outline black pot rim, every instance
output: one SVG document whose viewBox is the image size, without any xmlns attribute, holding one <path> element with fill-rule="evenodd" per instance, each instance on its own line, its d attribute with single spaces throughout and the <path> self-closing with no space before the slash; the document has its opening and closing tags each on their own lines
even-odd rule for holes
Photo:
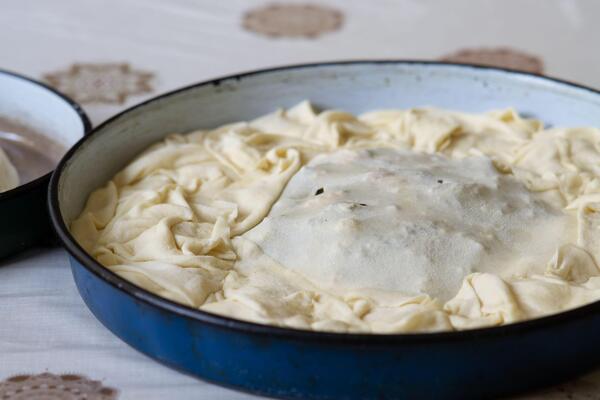
<svg viewBox="0 0 600 400">
<path fill-rule="evenodd" d="M 124 115 L 145 105 L 194 88 L 209 85 L 218 85 L 223 81 L 233 79 L 239 80 L 248 77 L 278 71 L 341 65 L 391 64 L 398 65 L 434 65 L 465 68 L 509 73 L 551 82 L 586 91 L 600 97 L 600 91 L 583 85 L 564 80 L 506 68 L 501 68 L 459 63 L 418 60 L 388 59 L 365 59 L 298 64 L 255 70 L 212 79 L 186 86 L 160 95 L 128 108 L 105 121 L 80 140 L 65 154 L 52 175 L 48 195 L 48 203 L 51 220 L 60 240 L 70 255 L 92 274 L 137 300 L 185 318 L 225 329 L 257 334 L 282 337 L 299 341 L 314 341 L 354 345 L 427 344 L 454 341 L 467 341 L 475 339 L 489 339 L 522 334 L 558 326 L 594 314 L 600 313 L 600 301 L 555 314 L 505 325 L 464 330 L 423 333 L 402 333 L 388 334 L 366 333 L 341 333 L 303 330 L 262 324 L 240 320 L 203 311 L 161 297 L 133 284 L 101 265 L 78 244 L 63 221 L 59 206 L 58 193 L 58 182 L 69 160 L 87 140 Z"/>
<path fill-rule="evenodd" d="M 87 115 L 81 106 L 72 99 L 46 84 L 18 73 L 3 69 L 0 69 L 0 74 L 10 76 L 22 80 L 40 87 L 56 95 L 61 99 L 76 112 L 82 122 L 83 128 L 82 136 L 84 137 L 91 132 L 92 125 Z M 0 203 L 6 199 L 17 197 L 26 192 L 31 191 L 43 185 L 47 185 L 53 172 L 51 171 L 26 183 L 4 192 L 0 192 Z"/>
</svg>

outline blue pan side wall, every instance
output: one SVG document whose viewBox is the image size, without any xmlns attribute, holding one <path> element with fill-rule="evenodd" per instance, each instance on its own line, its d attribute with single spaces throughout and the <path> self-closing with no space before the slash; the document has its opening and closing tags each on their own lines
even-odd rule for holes
<svg viewBox="0 0 600 400">
<path fill-rule="evenodd" d="M 329 343 L 322 343 L 317 339 L 309 340 L 275 337 L 237 330 L 229 330 L 177 315 L 136 299 L 95 276 L 71 257 L 72 272 L 81 296 L 95 316 L 110 330 L 130 345 L 166 365 L 224 386 L 233 387 L 254 393 L 283 398 L 340 399 L 397 399 L 401 398 L 440 399 L 488 398 L 532 389 L 565 380 L 565 370 L 572 377 L 599 365 L 600 346 L 588 346 L 600 337 L 600 315 L 589 315 L 585 318 L 571 321 L 553 329 L 533 329 L 516 336 L 481 338 L 470 341 L 391 345 L 371 343 L 367 346 Z"/>
</svg>

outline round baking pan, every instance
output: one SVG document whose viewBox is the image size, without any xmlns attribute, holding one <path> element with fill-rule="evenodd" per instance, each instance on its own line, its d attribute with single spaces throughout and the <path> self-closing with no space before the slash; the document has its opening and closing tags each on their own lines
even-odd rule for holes
<svg viewBox="0 0 600 400">
<path fill-rule="evenodd" d="M 10 126 L 0 124 L 1 137 L 25 138 L 20 132 L 12 132 L 14 126 L 30 131 L 38 132 L 39 136 L 26 137 L 26 141 L 21 150 L 37 146 L 40 156 L 50 151 L 47 144 L 54 144 L 58 147 L 64 148 L 64 152 L 84 135 L 91 130 L 91 125 L 86 115 L 78 104 L 46 85 L 20 75 L 11 72 L 0 70 L 0 119 Z M 0 193 L 0 259 L 11 255 L 29 247 L 50 241 L 53 236 L 46 205 L 47 190 L 51 172 L 45 171 L 34 175 L 13 189 Z M 17 170 L 21 176 L 28 162 L 34 162 L 35 153 L 25 153 Z M 41 143 L 35 141 L 41 139 L 45 140 Z"/>
<path fill-rule="evenodd" d="M 133 347 L 164 364 L 215 383 L 273 397 L 318 399 L 481 398 L 502 396 L 558 383 L 600 365 L 600 302 L 544 318 L 497 327 L 454 332 L 419 334 L 347 334 L 304 331 L 256 324 L 210 314 L 169 301 L 133 285 L 100 265 L 76 243 L 68 229 L 69 222 L 79 215 L 90 192 L 108 180 L 142 150 L 171 132 L 185 132 L 253 118 L 308 98 L 321 109 L 337 108 L 356 113 L 374 109 L 405 108 L 426 105 L 475 112 L 511 106 L 550 125 L 577 126 L 600 126 L 600 92 L 570 83 L 513 71 L 464 65 L 411 61 L 356 61 L 283 67 L 232 76 L 197 84 L 152 99 L 109 119 L 71 149 L 58 166 L 51 180 L 49 199 L 51 218 L 61 240 L 70 254 L 74 278 L 83 299 L 97 318 L 111 331 Z"/>
</svg>

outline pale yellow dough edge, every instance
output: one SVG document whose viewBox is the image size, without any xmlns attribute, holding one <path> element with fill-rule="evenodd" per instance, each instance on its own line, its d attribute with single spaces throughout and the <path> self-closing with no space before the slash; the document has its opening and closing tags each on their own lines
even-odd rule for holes
<svg viewBox="0 0 600 400">
<path fill-rule="evenodd" d="M 0 146 L 0 193 L 14 188 L 19 185 L 19 176 L 17 171 L 7 155 Z"/>
</svg>

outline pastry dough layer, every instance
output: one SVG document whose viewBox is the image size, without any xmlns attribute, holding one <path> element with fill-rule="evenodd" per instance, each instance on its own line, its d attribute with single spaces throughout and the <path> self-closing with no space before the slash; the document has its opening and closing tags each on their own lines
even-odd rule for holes
<svg viewBox="0 0 600 400">
<path fill-rule="evenodd" d="M 210 312 L 261 323 L 313 330 L 384 333 L 452 330 L 504 324 L 562 311 L 600 299 L 600 273 L 597 265 L 600 249 L 600 130 L 593 128 L 544 128 L 539 121 L 521 118 L 512 110 L 470 114 L 437 109 L 385 110 L 356 116 L 340 111 L 315 112 L 307 101 L 287 110 L 281 110 L 249 122 L 241 122 L 185 135 L 174 134 L 143 152 L 103 187 L 92 193 L 82 214 L 70 226 L 78 242 L 103 265 L 132 282 L 163 297 Z"/>
</svg>

